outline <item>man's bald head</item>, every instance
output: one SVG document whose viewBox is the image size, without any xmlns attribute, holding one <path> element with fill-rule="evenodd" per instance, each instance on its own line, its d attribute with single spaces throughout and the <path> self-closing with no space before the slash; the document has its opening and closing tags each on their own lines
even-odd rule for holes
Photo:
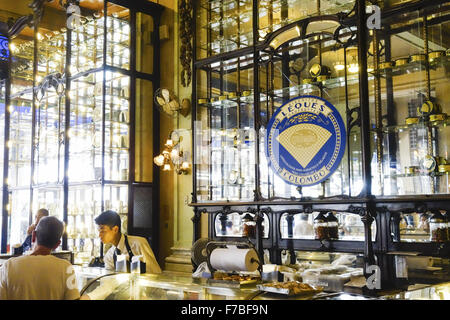
<svg viewBox="0 0 450 320">
<path fill-rule="evenodd" d="M 60 240 L 64 231 L 64 224 L 60 220 L 53 216 L 48 216 L 46 217 L 42 217 L 39 222 L 35 229 L 36 235 L 36 241 L 38 245 L 41 245 L 46 247 L 52 249 L 59 245 Z"/>
</svg>

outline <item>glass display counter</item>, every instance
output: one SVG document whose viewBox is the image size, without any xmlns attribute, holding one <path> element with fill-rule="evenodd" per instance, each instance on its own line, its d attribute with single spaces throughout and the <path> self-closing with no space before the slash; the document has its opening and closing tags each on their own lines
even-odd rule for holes
<svg viewBox="0 0 450 320">
<path fill-rule="evenodd" d="M 110 273 L 106 271 L 101 271 L 94 277 L 96 270 L 93 269 L 105 270 L 100 268 L 81 268 L 77 275 L 79 284 L 83 284 L 83 288 L 80 291 L 81 295 L 90 293 L 100 286 L 107 287 L 111 291 L 105 298 L 105 300 L 205 300 L 205 288 L 199 283 L 194 283 L 193 279 L 189 277 L 170 276 L 150 274 L 139 275 L 127 273 Z"/>
<path fill-rule="evenodd" d="M 289 296 L 261 291 L 255 286 L 244 287 L 239 289 L 220 286 L 211 286 L 206 279 L 198 279 L 187 276 L 178 276 L 166 274 L 143 274 L 117 273 L 108 271 L 103 268 L 87 268 L 74 266 L 81 295 L 90 293 L 100 286 L 108 286 L 110 292 L 104 300 L 370 300 L 379 299 L 410 300 L 414 299 L 433 300 L 450 300 L 450 282 L 430 286 L 379 297 L 369 296 L 346 292 L 321 292 L 314 294 Z"/>
<path fill-rule="evenodd" d="M 450 300 L 450 282 L 440 284 L 413 290 L 410 290 L 396 294 L 392 295 L 384 296 L 383 299 L 396 300 Z"/>
</svg>

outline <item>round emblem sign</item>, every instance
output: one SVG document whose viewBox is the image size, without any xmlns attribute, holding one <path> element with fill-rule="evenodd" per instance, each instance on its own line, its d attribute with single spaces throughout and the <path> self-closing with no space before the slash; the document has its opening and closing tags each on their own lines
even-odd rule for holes
<svg viewBox="0 0 450 320">
<path fill-rule="evenodd" d="M 275 173 L 288 183 L 299 186 L 311 186 L 326 180 L 337 168 L 344 154 L 346 141 L 345 125 L 338 111 L 331 103 L 320 97 L 305 95 L 292 99 L 281 106 L 273 115 L 268 124 L 265 145 L 266 155 L 271 167 Z"/>
</svg>

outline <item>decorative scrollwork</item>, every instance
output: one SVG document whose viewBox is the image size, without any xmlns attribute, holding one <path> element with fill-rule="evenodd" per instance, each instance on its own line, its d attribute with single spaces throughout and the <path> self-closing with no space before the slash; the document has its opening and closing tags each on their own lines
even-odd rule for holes
<svg viewBox="0 0 450 320">
<path fill-rule="evenodd" d="M 366 208 L 362 207 L 356 207 L 352 205 L 350 207 L 349 205 L 348 211 L 351 213 L 353 213 L 357 214 L 362 217 L 363 216 L 365 216 L 367 212 Z"/>
<path fill-rule="evenodd" d="M 42 81 L 35 89 L 35 93 L 38 101 L 42 100 L 43 96 L 44 98 L 45 92 L 50 88 L 48 87 L 53 87 L 58 95 L 59 96 L 61 97 L 65 92 L 64 80 L 65 80 L 64 76 L 60 73 L 53 73 L 48 75 L 42 80 Z"/>
<path fill-rule="evenodd" d="M 179 5 L 180 19 L 180 36 L 181 42 L 180 55 L 180 59 L 182 68 L 181 75 L 181 83 L 184 88 L 190 85 L 191 79 L 192 74 L 191 67 L 193 56 L 193 48 L 192 44 L 193 34 L 193 26 L 194 22 L 193 15 L 193 7 L 192 0 L 181 0 Z"/>
<path fill-rule="evenodd" d="M 350 131 L 353 127 L 362 125 L 361 124 L 361 109 L 359 106 L 351 109 L 349 109 L 347 111 L 347 123 L 348 131 Z M 357 114 L 356 118 L 353 118 L 352 114 L 356 112 Z"/>
<path fill-rule="evenodd" d="M 356 12 L 357 1 L 355 1 L 355 5 L 353 6 L 352 10 L 347 13 L 342 12 L 338 14 L 338 19 L 340 23 L 340 26 L 335 30 L 334 34 L 334 38 L 336 42 L 345 48 L 352 46 L 357 44 L 357 35 L 356 30 L 352 30 L 351 25 L 345 23 L 345 20 L 350 17 L 353 12 L 355 16 Z M 347 41 L 342 41 L 340 38 L 340 34 L 341 30 L 344 30 L 347 29 L 351 32 L 351 35 Z"/>
<path fill-rule="evenodd" d="M 8 34 L 9 38 L 12 39 L 18 35 L 26 26 L 33 28 L 38 25 L 42 18 L 44 11 L 44 3 L 54 1 L 52 0 L 35 0 L 27 6 L 32 9 L 33 13 L 29 15 L 18 18 L 10 28 L 9 27 Z"/>
</svg>

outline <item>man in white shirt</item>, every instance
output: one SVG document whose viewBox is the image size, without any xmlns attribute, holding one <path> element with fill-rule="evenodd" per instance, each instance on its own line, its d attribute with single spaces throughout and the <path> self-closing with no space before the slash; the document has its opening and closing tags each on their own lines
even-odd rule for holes
<svg viewBox="0 0 450 320">
<path fill-rule="evenodd" d="M 71 300 L 79 298 L 79 293 L 76 283 L 75 271 L 70 262 L 51 255 L 51 251 L 59 246 L 61 237 L 64 230 L 64 224 L 52 215 L 41 219 L 32 234 L 32 242 L 34 246 L 32 253 L 28 255 L 12 258 L 5 262 L 0 269 L 0 300 Z"/>
<path fill-rule="evenodd" d="M 136 236 L 125 235 L 121 233 L 121 223 L 120 216 L 114 211 L 108 210 L 99 215 L 95 220 L 95 222 L 98 226 L 100 240 L 105 244 L 111 244 L 111 247 L 104 256 L 105 268 L 108 270 L 115 271 L 115 263 L 119 255 L 126 255 L 127 261 L 131 262 L 131 256 L 142 256 L 145 264 L 145 273 L 163 273 L 148 242 L 145 238 Z M 117 284 L 111 280 L 109 284 L 106 281 L 93 291 L 83 295 L 82 299 L 91 299 L 93 300 L 106 298 L 111 292 Z"/>
</svg>

